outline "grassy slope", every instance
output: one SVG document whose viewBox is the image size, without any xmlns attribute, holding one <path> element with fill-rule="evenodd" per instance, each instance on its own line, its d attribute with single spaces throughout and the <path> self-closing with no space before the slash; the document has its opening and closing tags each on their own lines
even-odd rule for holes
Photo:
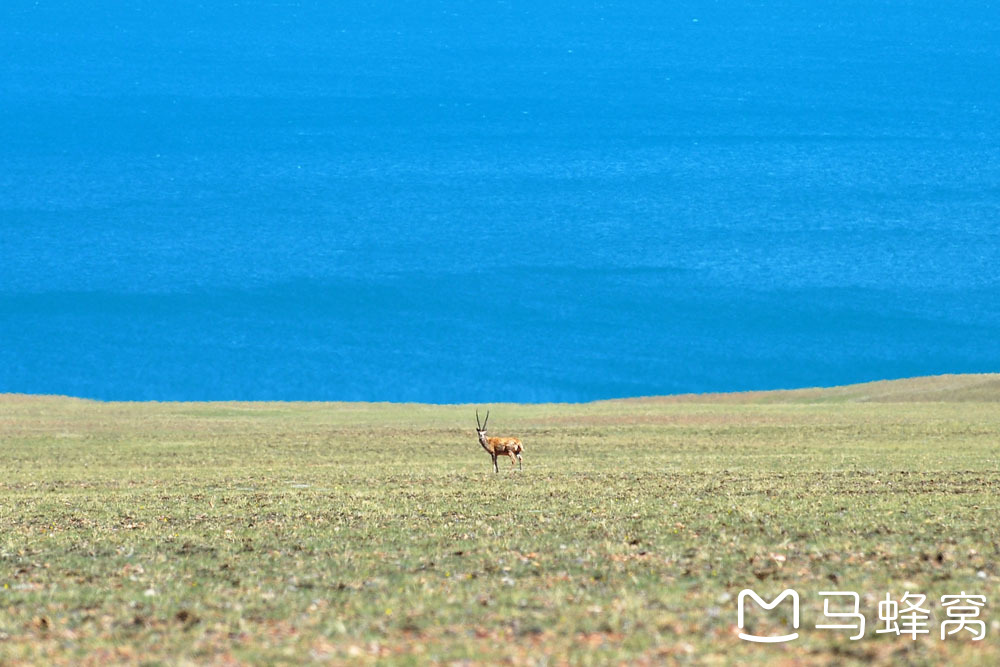
<svg viewBox="0 0 1000 667">
<path fill-rule="evenodd" d="M 705 403 L 803 403 L 826 402 L 996 402 L 1000 401 L 1000 373 L 992 374 L 952 374 L 870 382 L 829 388 L 811 388 L 791 390 L 740 392 L 721 394 L 692 394 L 634 399 L 623 399 L 623 401 Z"/>
<path fill-rule="evenodd" d="M 0 658 L 0 662 L 166 659 L 177 655 L 194 662 L 312 660 L 535 660 L 546 655 L 579 663 L 790 659 L 816 663 L 852 661 L 1000 663 L 1000 500 L 1000 375 L 929 377 L 819 390 L 637 399 L 578 405 L 494 405 L 490 424 L 500 434 L 519 434 L 525 440 L 525 471 L 494 474 L 474 439 L 469 406 L 305 403 L 104 403 L 65 398 L 0 395 Z M 914 640 L 875 636 L 877 599 L 906 591 L 926 593 L 940 621 L 939 595 L 964 591 L 987 595 L 988 638 L 981 642 L 933 637 Z M 734 637 L 735 594 L 746 586 L 768 596 L 791 586 L 803 597 L 802 639 L 782 646 L 753 646 Z M 861 592 L 869 629 L 861 642 L 812 626 L 822 622 L 819 590 Z"/>
</svg>

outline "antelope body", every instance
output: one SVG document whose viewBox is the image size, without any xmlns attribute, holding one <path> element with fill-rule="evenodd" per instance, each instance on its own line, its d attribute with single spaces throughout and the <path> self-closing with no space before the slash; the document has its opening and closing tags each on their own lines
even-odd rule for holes
<svg viewBox="0 0 1000 667">
<path fill-rule="evenodd" d="M 486 437 L 486 431 L 489 414 L 489 410 L 481 426 L 477 410 L 477 433 L 479 442 L 486 452 L 491 455 L 495 471 L 498 474 L 497 458 L 504 455 L 510 458 L 512 467 L 516 459 L 519 468 L 521 470 L 523 445 L 520 439 L 513 437 Z"/>
</svg>

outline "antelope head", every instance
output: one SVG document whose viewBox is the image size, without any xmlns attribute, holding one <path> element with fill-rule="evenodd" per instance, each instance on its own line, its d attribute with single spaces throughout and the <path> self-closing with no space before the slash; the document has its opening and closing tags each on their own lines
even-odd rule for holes
<svg viewBox="0 0 1000 667">
<path fill-rule="evenodd" d="M 489 451 L 486 441 L 486 436 L 487 424 L 489 416 L 489 409 L 485 419 L 481 424 L 477 409 L 476 413 L 477 423 L 477 434 L 481 445 Z"/>
</svg>

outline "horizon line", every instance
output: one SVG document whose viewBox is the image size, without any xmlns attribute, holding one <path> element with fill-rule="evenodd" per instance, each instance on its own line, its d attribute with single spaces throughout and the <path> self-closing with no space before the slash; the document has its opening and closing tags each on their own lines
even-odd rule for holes
<svg viewBox="0 0 1000 667">
<path fill-rule="evenodd" d="M 319 399 L 214 399 L 196 400 L 174 399 L 105 399 L 59 394 L 12 392 L 0 392 L 0 401 L 10 398 L 41 399 L 61 399 L 111 404 L 200 404 L 233 403 L 261 404 L 266 403 L 355 404 L 386 405 L 418 405 L 439 407 L 481 405 L 587 405 L 599 403 L 629 401 L 662 401 L 695 402 L 699 399 L 710 399 L 714 402 L 726 398 L 762 398 L 785 394 L 798 394 L 801 399 L 812 392 L 831 392 L 855 390 L 874 385 L 896 385 L 915 382 L 934 385 L 921 391 L 938 393 L 943 389 L 967 389 L 976 385 L 964 384 L 960 387 L 939 387 L 936 383 L 959 379 L 983 379 L 985 384 L 995 379 L 1000 385 L 1000 372 L 983 372 L 979 373 L 950 373 L 878 379 L 840 385 L 819 385 L 785 388 L 698 392 L 687 392 L 672 394 L 658 394 L 604 398 L 585 401 L 483 401 L 449 402 Z"/>
</svg>

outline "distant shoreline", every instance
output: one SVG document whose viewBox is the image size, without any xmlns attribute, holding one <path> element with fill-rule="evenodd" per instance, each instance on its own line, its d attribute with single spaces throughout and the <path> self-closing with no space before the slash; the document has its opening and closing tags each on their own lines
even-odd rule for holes
<svg viewBox="0 0 1000 667">
<path fill-rule="evenodd" d="M 624 402 L 635 403 L 726 403 L 741 404 L 840 402 L 1000 402 L 1000 373 L 970 373 L 966 374 L 947 374 L 874 381 L 826 387 L 809 387 L 786 389 L 674 394 L 670 395 L 629 397 L 570 403 L 551 402 L 529 403 L 483 401 L 477 404 L 504 405 L 583 405 Z M 473 405 L 478 403 L 433 403 L 378 401 L 278 400 L 211 400 L 205 401 L 107 400 L 48 394 L 0 393 L 0 404 L 24 401 L 80 401 L 111 404 L 178 404 L 231 405 L 302 404 L 325 405 L 404 405 L 438 407 Z"/>
</svg>

